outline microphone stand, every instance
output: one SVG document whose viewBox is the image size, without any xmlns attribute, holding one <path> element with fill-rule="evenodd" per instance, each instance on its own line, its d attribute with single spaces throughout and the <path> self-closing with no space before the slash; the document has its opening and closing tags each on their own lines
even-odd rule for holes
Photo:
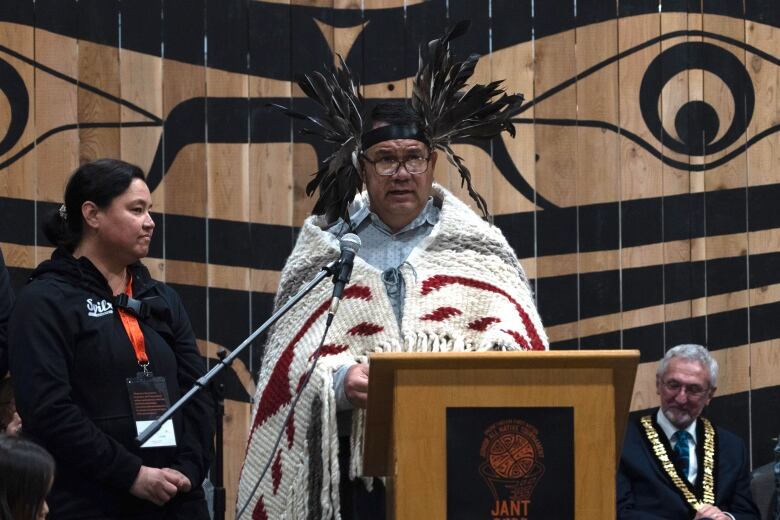
<svg viewBox="0 0 780 520">
<path fill-rule="evenodd" d="M 214 488 L 213 493 L 213 520 L 224 520 L 226 509 L 226 491 L 224 485 L 224 468 L 223 429 L 225 412 L 224 401 L 224 383 L 218 382 L 212 387 L 215 400 L 215 456 L 210 477 Z M 216 354 L 222 363 L 227 355 L 226 349 L 222 349 Z"/>
<path fill-rule="evenodd" d="M 147 442 L 162 426 L 170 418 L 199 391 L 205 387 L 222 369 L 229 366 L 235 358 L 241 354 L 255 339 L 283 316 L 300 300 L 306 295 L 324 279 L 340 271 L 340 261 L 334 261 L 326 266 L 305 286 L 282 306 L 264 323 L 259 327 L 228 355 L 225 357 L 223 351 L 218 362 L 203 376 L 196 381 L 191 389 L 135 438 L 139 446 Z M 224 516 L 224 489 L 221 482 L 222 478 L 221 456 L 215 462 L 219 464 L 215 473 L 220 481 L 215 483 L 215 515 L 219 515 L 217 506 L 221 503 L 221 511 Z M 221 425 L 217 425 L 218 434 L 221 438 Z M 221 423 L 221 418 L 224 413 L 224 407 L 219 417 Z M 218 454 L 222 450 L 221 446 L 217 446 Z M 216 496 L 219 489 L 222 496 Z M 222 397 L 218 395 L 219 401 L 223 402 Z"/>
</svg>

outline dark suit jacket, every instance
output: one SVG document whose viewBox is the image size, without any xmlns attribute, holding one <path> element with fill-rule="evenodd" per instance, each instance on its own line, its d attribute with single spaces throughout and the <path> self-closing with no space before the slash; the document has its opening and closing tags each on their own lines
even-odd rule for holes
<svg viewBox="0 0 780 520">
<path fill-rule="evenodd" d="M 650 446 L 638 421 L 631 421 L 627 428 L 617 479 L 617 520 L 691 520 L 696 514 L 671 482 L 650 450 Z M 748 459 L 744 443 L 740 438 L 724 429 L 716 427 L 715 488 L 716 506 L 725 512 L 731 513 L 737 520 L 760 520 L 759 513 L 751 497 Z M 697 455 L 699 463 L 695 494 L 701 497 L 701 489 L 703 450 L 702 442 L 703 428 L 700 420 L 697 429 Z M 667 442 L 667 452 L 673 453 Z M 662 432 L 661 439 L 666 440 Z"/>
</svg>

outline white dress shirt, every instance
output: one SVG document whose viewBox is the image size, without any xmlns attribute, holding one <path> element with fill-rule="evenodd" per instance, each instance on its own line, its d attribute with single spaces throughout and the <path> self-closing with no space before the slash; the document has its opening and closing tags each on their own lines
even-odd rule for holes
<svg viewBox="0 0 780 520">
<path fill-rule="evenodd" d="M 698 467 L 698 462 L 696 448 L 696 435 L 697 421 L 695 420 L 685 429 L 689 434 L 689 463 L 687 479 L 691 484 L 695 483 L 697 477 Z M 657 422 L 666 436 L 673 449 L 677 441 L 672 437 L 678 430 L 659 409 L 657 413 Z"/>
</svg>

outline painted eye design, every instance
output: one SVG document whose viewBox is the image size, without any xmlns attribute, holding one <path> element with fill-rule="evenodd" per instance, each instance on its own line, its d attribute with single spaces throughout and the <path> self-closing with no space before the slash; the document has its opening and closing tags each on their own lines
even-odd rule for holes
<svg viewBox="0 0 780 520">
<path fill-rule="evenodd" d="M 665 34 L 627 50 L 600 63 L 540 94 L 528 103 L 526 108 L 543 103 L 554 103 L 556 94 L 591 76 L 596 78 L 600 70 L 613 66 L 629 56 L 668 40 L 671 45 L 650 60 L 642 74 L 636 98 L 638 102 L 640 117 L 617 121 L 574 119 L 547 120 L 520 115 L 515 122 L 526 125 L 536 124 L 598 128 L 618 133 L 622 138 L 630 140 L 666 165 L 688 172 L 712 170 L 730 161 L 764 138 L 780 130 L 780 125 L 757 129 L 754 119 L 756 105 L 761 103 L 746 65 L 756 58 L 780 67 L 780 60 L 758 48 L 719 34 L 700 31 L 685 31 Z M 701 73 L 708 86 L 708 92 L 717 88 L 717 99 L 696 99 L 696 92 L 675 92 L 675 80 L 687 73 Z M 672 42 L 684 37 L 702 38 L 706 41 Z"/>
<path fill-rule="evenodd" d="M 743 136 L 752 118 L 755 106 L 755 93 L 751 79 L 740 59 L 722 47 L 707 42 L 688 42 L 675 45 L 661 53 L 650 63 L 643 77 L 639 94 L 642 117 L 649 130 L 667 148 L 680 154 L 698 157 L 714 154 L 726 150 Z M 667 85 L 677 75 L 691 69 L 699 69 L 717 77 L 731 94 L 730 104 L 727 108 L 731 120 L 721 121 L 722 116 L 714 106 L 703 100 L 689 100 L 677 108 L 672 129 L 662 123 L 659 107 L 659 102 Z M 681 169 L 711 169 L 727 161 L 742 152 L 741 147 L 715 161 L 705 164 L 688 164 L 664 156 L 660 157 L 666 164 Z"/>
</svg>

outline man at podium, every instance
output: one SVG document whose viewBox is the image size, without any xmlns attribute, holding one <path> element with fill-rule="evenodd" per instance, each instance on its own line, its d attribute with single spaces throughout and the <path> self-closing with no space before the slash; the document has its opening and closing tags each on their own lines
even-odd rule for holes
<svg viewBox="0 0 780 520">
<path fill-rule="evenodd" d="M 660 397 L 660 407 L 656 412 L 628 425 L 617 478 L 617 515 L 619 520 L 704 520 L 759 520 L 760 516 L 750 494 L 749 460 L 743 441 L 731 432 L 716 426 L 700 415 L 715 393 L 719 366 L 703 346 L 687 344 L 677 346 L 669 350 L 659 364 L 656 379 L 657 392 Z"/>
<path fill-rule="evenodd" d="M 524 271 L 500 230 L 482 219 L 452 193 L 432 182 L 439 151 L 461 175 L 476 205 L 487 218 L 486 202 L 472 188 L 470 173 L 448 146 L 460 133 L 452 124 L 467 123 L 472 136 L 489 138 L 513 127 L 509 119 L 522 101 L 522 96 L 507 96 L 493 84 L 472 91 L 477 96 L 464 100 L 474 105 L 449 122 L 429 118 L 434 113 L 452 114 L 447 106 L 431 107 L 431 99 L 414 102 L 385 102 L 365 111 L 347 67 L 305 79 L 300 87 L 326 109 L 324 118 L 305 117 L 332 132 L 322 138 L 341 143 L 308 187 L 308 193 L 319 192 L 312 216 L 306 220 L 282 274 L 275 304 L 283 304 L 327 262 L 339 257 L 339 240 L 345 233 L 357 234 L 362 244 L 319 359 L 308 385 L 302 382 L 323 334 L 332 289 L 325 283 L 317 287 L 277 323 L 268 339 L 259 377 L 251 431 L 239 488 L 238 511 L 245 505 L 252 518 L 313 518 L 374 519 L 384 518 L 384 496 L 381 481 L 362 478 L 363 433 L 369 374 L 367 359 L 370 352 L 426 352 L 548 349 L 548 343 Z M 423 84 L 443 75 L 431 68 L 456 63 L 449 55 L 449 40 L 457 35 L 458 28 L 430 44 L 414 89 L 439 100 L 447 98 L 441 84 Z M 473 71 L 476 55 L 462 73 L 451 76 L 465 83 Z M 462 85 L 454 83 L 451 102 L 460 103 Z M 297 392 L 301 395 L 288 423 L 284 421 Z M 286 433 L 279 448 L 272 446 L 280 430 Z M 271 463 L 270 477 L 260 479 L 262 468 Z M 339 139 L 332 133 L 356 125 Z"/>
</svg>

